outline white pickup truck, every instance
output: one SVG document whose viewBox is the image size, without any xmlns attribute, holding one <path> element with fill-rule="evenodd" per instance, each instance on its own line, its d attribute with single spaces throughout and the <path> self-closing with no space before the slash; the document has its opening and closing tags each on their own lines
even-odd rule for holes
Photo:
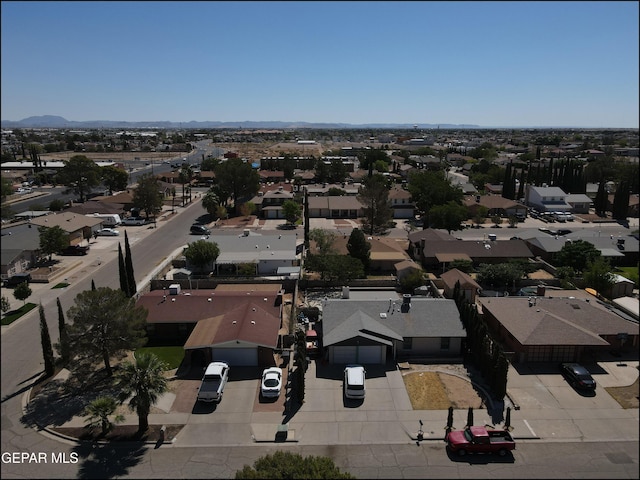
<svg viewBox="0 0 640 480">
<path fill-rule="evenodd" d="M 197 400 L 205 402 L 218 402 L 222 399 L 223 391 L 228 379 L 229 371 L 229 364 L 222 362 L 213 362 L 208 365 L 205 371 L 198 393 Z"/>
</svg>

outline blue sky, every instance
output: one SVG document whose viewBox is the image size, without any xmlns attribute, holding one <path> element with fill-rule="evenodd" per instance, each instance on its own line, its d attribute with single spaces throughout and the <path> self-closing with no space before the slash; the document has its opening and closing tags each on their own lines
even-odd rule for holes
<svg viewBox="0 0 640 480">
<path fill-rule="evenodd" d="M 473 124 L 488 127 L 588 127 L 639 128 L 639 2 L 243 2 L 1 2 L 1 119 L 17 120 L 36 115 L 61 115 L 68 120 L 173 121 L 294 121 L 352 123 L 394 123 Z"/>
</svg>

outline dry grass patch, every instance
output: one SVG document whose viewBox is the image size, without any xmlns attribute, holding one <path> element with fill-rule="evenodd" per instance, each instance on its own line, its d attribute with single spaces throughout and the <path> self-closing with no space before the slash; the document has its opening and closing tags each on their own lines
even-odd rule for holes
<svg viewBox="0 0 640 480">
<path fill-rule="evenodd" d="M 402 377 L 414 410 L 447 410 L 450 406 L 456 409 L 475 408 L 483 408 L 484 400 L 469 381 L 457 376 L 436 372 L 419 371 L 406 374 Z"/>
<path fill-rule="evenodd" d="M 439 375 L 434 372 L 417 372 L 404 375 L 403 379 L 414 410 L 447 410 L 451 404 L 449 397 Z"/>
<path fill-rule="evenodd" d="M 640 394 L 639 379 L 636 379 L 634 383 L 628 386 L 620 387 L 605 387 L 605 389 L 624 409 L 639 408 L 640 404 L 639 398 Z"/>
</svg>

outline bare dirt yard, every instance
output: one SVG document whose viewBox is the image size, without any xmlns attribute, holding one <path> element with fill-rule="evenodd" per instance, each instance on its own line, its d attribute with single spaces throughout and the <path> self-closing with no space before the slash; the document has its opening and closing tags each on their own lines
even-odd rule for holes
<svg viewBox="0 0 640 480">
<path fill-rule="evenodd" d="M 636 379 L 634 383 L 628 386 L 614 387 L 605 387 L 605 389 L 624 409 L 631 409 L 633 408 L 638 409 L 640 405 L 640 390 L 639 379 Z"/>
<path fill-rule="evenodd" d="M 423 371 L 409 371 L 403 373 L 403 378 L 413 409 L 418 410 L 447 410 L 451 405 L 454 409 L 475 408 L 483 408 L 485 401 L 469 381 L 454 375 L 439 372 Z"/>
</svg>

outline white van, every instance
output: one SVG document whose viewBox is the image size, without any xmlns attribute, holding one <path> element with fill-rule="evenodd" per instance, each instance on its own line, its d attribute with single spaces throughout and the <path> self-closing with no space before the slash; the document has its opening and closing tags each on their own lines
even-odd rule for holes
<svg viewBox="0 0 640 480">
<path fill-rule="evenodd" d="M 103 214 L 95 213 L 93 214 L 87 214 L 87 216 L 101 219 L 104 227 L 113 227 L 117 226 L 121 224 L 121 217 L 117 214 Z"/>
<path fill-rule="evenodd" d="M 344 389 L 345 397 L 351 399 L 364 399 L 365 395 L 365 370 L 363 366 L 357 365 L 347 365 L 344 371 Z"/>
</svg>

